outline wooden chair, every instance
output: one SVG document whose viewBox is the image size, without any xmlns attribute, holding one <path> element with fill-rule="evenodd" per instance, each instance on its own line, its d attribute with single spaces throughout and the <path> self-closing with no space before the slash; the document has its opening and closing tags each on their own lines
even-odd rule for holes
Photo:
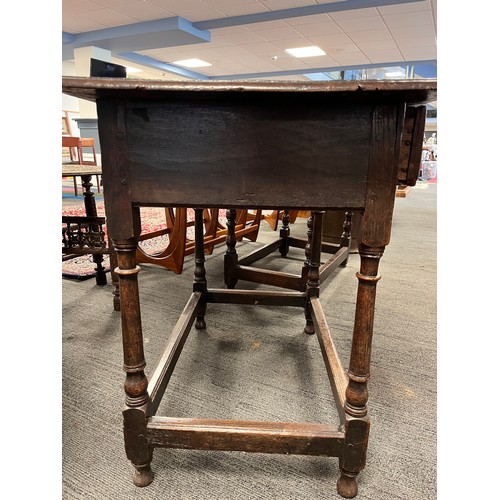
<svg viewBox="0 0 500 500">
<path fill-rule="evenodd" d="M 181 275 L 185 256 L 193 254 L 195 250 L 195 241 L 187 237 L 187 228 L 194 226 L 194 221 L 188 221 L 187 208 L 179 208 L 165 208 L 166 228 L 141 234 L 138 242 L 143 242 L 159 236 L 169 235 L 169 242 L 166 248 L 153 254 L 148 252 L 143 246 L 139 245 L 136 254 L 136 263 L 148 263 L 155 264 Z M 211 254 L 217 244 L 225 243 L 228 231 L 227 227 L 219 223 L 218 217 L 219 209 L 205 209 L 203 213 L 204 235 L 204 250 L 205 254 Z M 246 210 L 238 210 L 235 225 L 235 236 L 240 241 L 243 237 L 256 242 L 262 218 L 262 210 L 257 210 L 251 214 Z"/>
<path fill-rule="evenodd" d="M 62 135 L 62 149 L 69 149 L 69 161 L 63 162 L 64 163 L 68 163 L 84 165 L 97 165 L 97 158 L 95 150 L 95 140 L 92 138 L 83 138 L 76 136 L 66 136 Z M 73 176 L 74 184 L 74 190 L 75 196 L 78 196 L 78 189 L 77 178 Z M 98 193 L 100 191 L 100 176 L 96 175 Z M 90 153 L 85 153 L 84 148 L 90 148 Z"/>
<path fill-rule="evenodd" d="M 283 210 L 273 210 L 273 212 L 268 215 L 264 214 L 263 217 L 273 230 L 276 231 L 278 228 L 279 223 L 282 219 L 283 215 Z M 294 223 L 298 215 L 299 211 L 297 210 L 289 210 L 288 215 L 289 213 L 289 223 Z"/>
<path fill-rule="evenodd" d="M 80 138 L 76 136 L 66 136 L 62 135 L 62 149 L 69 149 L 69 156 L 70 160 L 65 162 L 63 158 L 63 163 L 82 164 L 83 157 Z M 74 188 L 74 192 L 75 196 L 78 196 L 78 191 L 77 176 L 73 176 Z"/>
</svg>

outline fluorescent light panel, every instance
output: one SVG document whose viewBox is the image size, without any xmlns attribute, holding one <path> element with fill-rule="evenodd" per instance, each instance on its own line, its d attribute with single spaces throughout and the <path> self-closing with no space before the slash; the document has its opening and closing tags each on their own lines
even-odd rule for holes
<svg viewBox="0 0 500 500">
<path fill-rule="evenodd" d="M 309 47 L 304 47 L 285 49 L 286 52 L 293 56 L 298 58 L 302 58 L 318 56 L 327 55 L 324 51 L 317 46 L 307 46 Z"/>
<path fill-rule="evenodd" d="M 202 60 L 196 58 L 190 59 L 189 59 L 172 62 L 174 64 L 185 67 L 190 68 L 204 67 L 211 66 L 212 64 Z"/>
</svg>

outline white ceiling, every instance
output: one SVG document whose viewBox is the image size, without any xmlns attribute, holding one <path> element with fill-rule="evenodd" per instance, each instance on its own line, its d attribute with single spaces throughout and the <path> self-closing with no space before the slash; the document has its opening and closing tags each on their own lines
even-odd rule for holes
<svg viewBox="0 0 500 500">
<path fill-rule="evenodd" d="M 63 53 L 67 53 L 65 59 L 70 61 L 74 58 L 72 48 L 78 46 L 93 45 L 111 50 L 113 61 L 140 69 L 144 72 L 132 75 L 139 77 L 177 79 L 184 77 L 191 78 L 215 79 L 254 78 L 307 80 L 304 74 L 342 69 L 395 65 L 422 67 L 435 65 L 437 57 L 436 34 L 436 0 L 401 0 L 397 3 L 390 0 L 259 0 L 62 0 Z M 300 59 L 287 54 L 284 49 L 318 45 L 327 55 Z M 171 63 L 189 58 L 199 58 L 212 64 L 208 67 L 196 68 L 188 71 Z M 156 20 L 169 19 L 183 25 L 172 29 L 158 30 Z"/>
</svg>

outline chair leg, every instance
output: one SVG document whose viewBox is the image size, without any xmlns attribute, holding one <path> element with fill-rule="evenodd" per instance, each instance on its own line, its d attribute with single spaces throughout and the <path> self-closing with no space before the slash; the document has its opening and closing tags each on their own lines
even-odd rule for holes
<svg viewBox="0 0 500 500">
<path fill-rule="evenodd" d="M 77 176 L 73 177 L 74 187 L 74 193 L 75 197 L 78 196 L 78 190 L 77 177 L 75 177 Z"/>
</svg>

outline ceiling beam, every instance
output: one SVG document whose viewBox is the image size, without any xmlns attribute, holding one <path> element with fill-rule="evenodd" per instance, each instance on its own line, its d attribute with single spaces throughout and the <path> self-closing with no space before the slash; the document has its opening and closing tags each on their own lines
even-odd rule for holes
<svg viewBox="0 0 500 500">
<path fill-rule="evenodd" d="M 137 64 L 157 70 L 174 74 L 184 77 L 201 80 L 209 80 L 208 76 L 177 66 L 157 60 L 148 56 L 143 55 L 132 52 L 123 53 L 117 54 L 118 57 Z"/>
<path fill-rule="evenodd" d="M 167 18 L 85 32 L 72 35 L 63 32 L 63 49 L 69 45 L 71 49 L 88 46 L 94 46 L 109 50 L 113 53 L 148 50 L 159 48 L 208 42 L 211 40 L 211 32 L 195 28 L 191 22 L 181 17 L 177 17 Z"/>
<path fill-rule="evenodd" d="M 423 0 L 344 0 L 344 1 L 305 6 L 244 15 L 221 18 L 196 22 L 192 25 L 199 29 L 204 30 L 243 25 L 283 19 L 328 13 L 338 12 L 400 4 L 419 2 Z"/>
</svg>

